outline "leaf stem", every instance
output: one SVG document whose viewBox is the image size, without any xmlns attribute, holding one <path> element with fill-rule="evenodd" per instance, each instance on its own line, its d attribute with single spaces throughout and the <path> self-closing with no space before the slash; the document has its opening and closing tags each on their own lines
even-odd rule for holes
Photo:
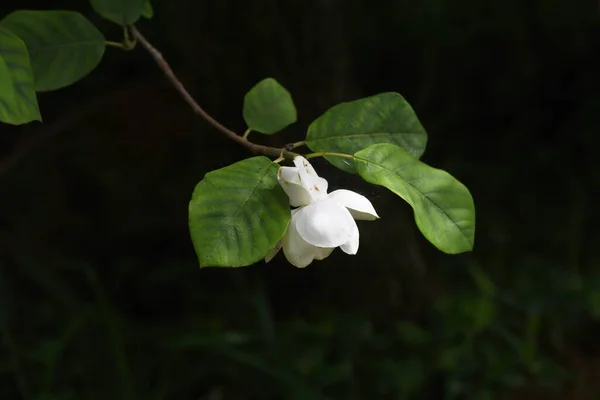
<svg viewBox="0 0 600 400">
<path fill-rule="evenodd" d="M 306 145 L 306 142 L 304 141 L 300 141 L 298 142 L 292 143 L 285 146 L 288 150 L 291 150 Z"/>
<path fill-rule="evenodd" d="M 343 153 L 331 152 L 317 152 L 313 153 L 310 153 L 303 156 L 307 159 L 319 157 L 330 156 L 353 159 L 356 158 L 352 155 Z"/>
<path fill-rule="evenodd" d="M 136 46 L 137 42 L 135 38 L 132 40 L 129 33 L 129 29 L 126 25 L 124 28 L 123 26 L 123 44 L 125 48 L 125 50 L 129 51 L 134 49 Z"/>
<path fill-rule="evenodd" d="M 285 147 L 282 150 L 281 148 L 281 152 L 278 158 L 272 162 L 277 163 L 277 164 L 286 159 L 284 155 Z"/>
<path fill-rule="evenodd" d="M 242 137 L 245 139 L 247 139 L 247 138 L 252 131 L 249 127 L 245 132 Z"/>
<path fill-rule="evenodd" d="M 127 47 L 124 43 L 112 41 L 105 41 L 105 45 L 119 48 L 126 51 Z"/>
<path fill-rule="evenodd" d="M 230 139 L 247 148 L 256 154 L 262 154 L 267 156 L 276 157 L 282 156 L 286 159 L 292 159 L 299 154 L 290 151 L 285 148 L 278 148 L 265 146 L 256 144 L 249 141 L 223 125 L 206 112 L 196 101 L 173 71 L 162 55 L 141 33 L 133 24 L 130 28 L 134 39 L 141 44 L 143 48 L 147 51 L 174 87 L 197 115 L 199 115 L 220 132 Z"/>
<path fill-rule="evenodd" d="M 131 40 L 127 26 L 123 26 L 123 32 L 124 42 L 127 43 L 131 42 Z"/>
</svg>

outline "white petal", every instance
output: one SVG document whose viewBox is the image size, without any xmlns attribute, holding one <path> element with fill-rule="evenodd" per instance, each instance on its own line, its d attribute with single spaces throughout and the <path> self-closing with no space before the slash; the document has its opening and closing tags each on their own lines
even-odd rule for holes
<svg viewBox="0 0 600 400">
<path fill-rule="evenodd" d="M 337 247 L 347 242 L 351 237 L 356 224 L 350 212 L 344 207 L 333 201 L 326 199 L 301 208 L 295 215 L 296 219 L 295 226 L 300 236 L 307 242 L 312 245 L 320 247 L 329 248 Z"/>
<path fill-rule="evenodd" d="M 303 168 L 298 168 L 299 172 L 298 173 L 300 181 L 303 187 L 307 190 L 310 195 L 312 202 L 320 200 L 327 196 L 328 182 L 323 178 L 310 174 Z"/>
<path fill-rule="evenodd" d="M 328 200 L 333 200 L 345 207 L 348 208 L 355 220 L 375 220 L 379 218 L 371 202 L 365 197 L 355 192 L 348 190 L 341 189 L 331 192 L 327 197 Z"/>
<path fill-rule="evenodd" d="M 335 248 L 327 248 L 315 247 L 315 259 L 318 260 L 322 260 L 326 258 L 332 253 Z"/>
<path fill-rule="evenodd" d="M 300 171 L 300 175 L 303 187 L 307 190 L 311 198 L 311 202 L 315 202 L 323 199 L 327 197 L 328 182 L 324 178 L 311 176 L 304 173 Z"/>
<path fill-rule="evenodd" d="M 282 241 L 279 241 L 275 247 L 269 252 L 265 258 L 265 262 L 267 263 L 271 261 L 276 255 L 280 250 L 282 246 Z"/>
<path fill-rule="evenodd" d="M 310 204 L 312 201 L 311 193 L 305 188 L 300 178 L 300 172 L 299 168 L 291 167 L 280 167 L 278 171 L 278 181 L 288 196 L 290 201 L 290 205 L 294 207 L 304 206 Z"/>
<path fill-rule="evenodd" d="M 299 171 L 300 180 L 304 188 L 310 192 L 313 202 L 325 198 L 327 194 L 328 182 L 323 178 L 319 177 L 312 165 L 302 156 L 296 156 L 293 161 Z"/>
<path fill-rule="evenodd" d="M 299 234 L 296 228 L 299 213 L 293 213 L 292 218 L 287 231 L 282 240 L 284 255 L 291 264 L 299 268 L 303 268 L 309 265 L 315 257 L 316 247 L 306 242 Z"/>
<path fill-rule="evenodd" d="M 301 156 L 296 156 L 293 161 L 295 166 L 299 168 L 303 168 L 306 171 L 308 175 L 311 175 L 315 177 L 318 177 L 318 175 L 310 163 L 307 159 Z"/>
<path fill-rule="evenodd" d="M 327 197 L 328 182 L 326 179 L 319 177 L 314 178 L 313 185 L 309 188 L 309 192 L 314 202 L 321 200 Z"/>
<path fill-rule="evenodd" d="M 358 227 L 355 227 L 355 229 L 349 241 L 340 246 L 340 249 L 345 252 L 345 253 L 350 255 L 354 255 L 357 253 L 359 246 L 359 232 Z"/>
</svg>

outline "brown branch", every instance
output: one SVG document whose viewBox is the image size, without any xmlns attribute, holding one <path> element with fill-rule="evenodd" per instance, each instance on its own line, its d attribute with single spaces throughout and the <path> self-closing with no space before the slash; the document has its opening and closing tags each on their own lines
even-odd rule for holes
<svg viewBox="0 0 600 400">
<path fill-rule="evenodd" d="M 284 147 L 280 148 L 270 147 L 256 144 L 249 141 L 223 125 L 206 112 L 196 101 L 188 91 L 180 80 L 175 74 L 160 52 L 145 38 L 135 26 L 131 26 L 131 31 L 136 41 L 140 43 L 145 50 L 147 50 L 158 66 L 164 73 L 167 78 L 195 113 L 199 115 L 224 135 L 255 153 L 275 157 L 283 157 L 287 159 L 292 159 L 299 154 L 291 152 Z"/>
</svg>

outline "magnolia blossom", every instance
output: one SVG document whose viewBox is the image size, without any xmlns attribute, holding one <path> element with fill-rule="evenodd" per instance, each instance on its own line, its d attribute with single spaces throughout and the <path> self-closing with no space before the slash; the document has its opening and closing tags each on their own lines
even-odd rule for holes
<svg viewBox="0 0 600 400">
<path fill-rule="evenodd" d="M 292 217 L 286 233 L 282 239 L 272 251 L 266 256 L 265 261 L 269 262 L 282 248 L 287 260 L 295 266 L 300 268 L 308 266 L 313 260 L 322 260 L 330 255 L 337 246 L 346 253 L 354 256 L 357 252 L 359 245 L 359 231 L 355 220 L 375 220 L 379 217 L 371 203 L 366 197 L 349 190 L 337 190 L 327 194 L 328 182 L 324 178 L 320 178 L 310 163 L 303 156 L 297 156 L 294 160 L 295 167 L 281 167 L 278 172 L 278 181 L 289 197 L 290 205 L 296 208 L 291 211 Z"/>
</svg>

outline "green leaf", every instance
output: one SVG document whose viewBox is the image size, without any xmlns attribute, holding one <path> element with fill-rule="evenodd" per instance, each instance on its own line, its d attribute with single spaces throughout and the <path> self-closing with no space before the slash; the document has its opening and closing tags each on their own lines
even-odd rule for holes
<svg viewBox="0 0 600 400">
<path fill-rule="evenodd" d="M 353 154 L 371 145 L 379 143 L 391 143 L 402 147 L 415 157 L 420 158 L 424 152 L 427 142 L 427 134 L 408 102 L 399 93 L 384 93 L 350 102 L 342 103 L 332 107 L 310 124 L 307 135 L 306 144 L 313 152 L 337 152 L 349 154 Z M 347 172 L 356 172 L 354 166 L 337 157 L 324 157 L 333 165 Z"/>
<path fill-rule="evenodd" d="M 8 15 L 0 22 L 0 26 L 10 30 L 25 42 L 28 50 L 34 75 L 36 92 L 56 90 L 72 84 L 81 79 L 92 71 L 99 63 L 104 53 L 105 47 L 105 39 L 101 32 L 84 17 L 80 13 L 69 11 L 37 11 L 19 10 Z"/>
<path fill-rule="evenodd" d="M 355 154 L 355 165 L 360 176 L 368 182 L 386 187 L 412 205 L 417 225 L 425 237 L 442 252 L 456 254 L 472 250 L 474 244 L 475 226 L 475 208 L 471 194 L 465 186 L 445 171 L 433 168 L 421 162 L 402 148 L 391 144 L 384 143 L 371 146 Z"/>
<path fill-rule="evenodd" d="M 0 27 L 0 121 L 7 123 L 16 125 L 23 124 L 36 120 L 41 121 L 41 117 L 34 88 L 33 74 L 30 63 L 28 52 L 24 42 L 11 32 L 4 28 Z"/>
<path fill-rule="evenodd" d="M 265 134 L 272 134 L 280 131 L 297 120 L 297 112 L 290 93 L 273 78 L 266 78 L 257 84 L 245 95 L 243 109 L 243 116 L 246 123 L 251 130 Z"/>
<path fill-rule="evenodd" d="M 147 0 L 90 0 L 91 5 L 96 12 L 104 18 L 119 25 L 124 26 L 130 25 L 136 22 L 142 15 L 146 7 Z"/>
<path fill-rule="evenodd" d="M 238 267 L 250 265 L 265 257 L 268 253 L 284 235 L 291 217 L 288 198 L 276 179 L 279 166 L 267 158 L 261 156 L 247 159 L 221 169 L 209 172 L 194 190 L 189 207 L 189 224 L 191 236 L 201 267 Z"/>
<path fill-rule="evenodd" d="M 144 6 L 142 12 L 142 16 L 147 19 L 149 19 L 153 18 L 154 14 L 154 10 L 150 0 L 145 0 Z"/>
</svg>

